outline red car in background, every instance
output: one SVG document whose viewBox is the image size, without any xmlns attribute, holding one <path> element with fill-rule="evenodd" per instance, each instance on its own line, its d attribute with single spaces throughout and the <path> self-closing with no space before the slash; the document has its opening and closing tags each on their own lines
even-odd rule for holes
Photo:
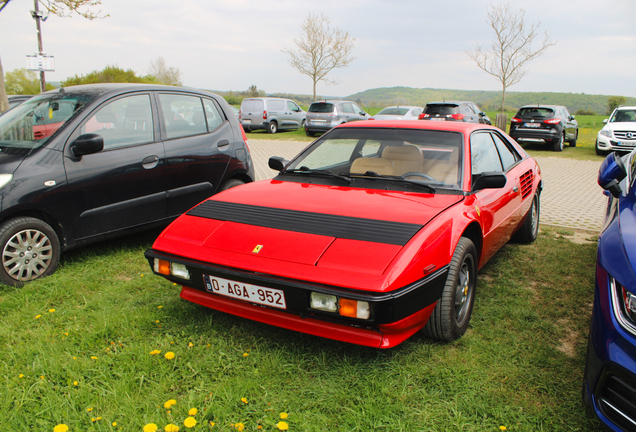
<svg viewBox="0 0 636 432">
<path fill-rule="evenodd" d="M 452 340 L 462 336 L 468 327 L 475 297 L 478 270 L 511 238 L 530 243 L 537 238 L 542 183 L 539 165 L 503 132 L 488 125 L 458 122 L 377 121 L 346 123 L 324 134 L 290 162 L 273 156 L 269 161 L 270 168 L 280 171 L 274 179 L 243 185 L 213 196 L 175 220 L 145 253 L 154 273 L 183 286 L 180 297 L 194 303 L 253 320 L 322 337 L 378 348 L 392 348 L 420 330 L 428 337 L 438 340 Z"/>
</svg>

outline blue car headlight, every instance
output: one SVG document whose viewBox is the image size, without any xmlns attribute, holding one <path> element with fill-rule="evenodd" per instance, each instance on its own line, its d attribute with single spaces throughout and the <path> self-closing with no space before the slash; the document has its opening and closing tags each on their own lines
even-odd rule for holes
<svg viewBox="0 0 636 432">
<path fill-rule="evenodd" d="M 623 328 L 636 336 L 636 295 L 627 290 L 610 275 L 610 287 L 612 295 L 612 304 L 615 316 Z"/>
</svg>

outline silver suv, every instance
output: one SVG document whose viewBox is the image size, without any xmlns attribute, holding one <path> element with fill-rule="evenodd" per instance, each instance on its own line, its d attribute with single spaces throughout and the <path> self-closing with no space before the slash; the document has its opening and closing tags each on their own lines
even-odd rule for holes
<svg viewBox="0 0 636 432">
<path fill-rule="evenodd" d="M 260 98 L 247 98 L 242 101 L 241 108 L 239 114 L 239 120 L 245 131 L 264 129 L 273 134 L 279 130 L 303 128 L 306 120 L 307 113 L 300 108 L 298 104 L 290 99 L 264 97 Z"/>
<path fill-rule="evenodd" d="M 352 121 L 365 120 L 369 120 L 369 115 L 354 102 L 343 100 L 328 100 L 324 101 L 313 102 L 310 106 L 307 113 L 307 121 L 305 127 L 305 131 L 307 136 L 313 137 L 316 132 L 325 132 L 338 125 Z"/>
</svg>

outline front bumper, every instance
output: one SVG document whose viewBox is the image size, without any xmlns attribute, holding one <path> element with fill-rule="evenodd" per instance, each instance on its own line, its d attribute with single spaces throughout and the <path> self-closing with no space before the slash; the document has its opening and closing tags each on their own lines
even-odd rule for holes
<svg viewBox="0 0 636 432">
<path fill-rule="evenodd" d="M 628 152 L 632 150 L 636 147 L 636 140 L 620 140 L 612 137 L 612 138 L 602 135 L 598 132 L 597 139 L 597 146 L 599 150 L 606 151 L 615 151 Z"/>
<path fill-rule="evenodd" d="M 600 421 L 612 430 L 623 432 L 636 430 L 636 337 L 624 329 L 617 321 L 613 311 L 613 303 L 611 290 L 609 286 L 609 275 L 601 266 L 597 265 L 596 287 L 586 364 L 585 383 L 584 390 L 588 394 L 593 410 Z"/>
<path fill-rule="evenodd" d="M 400 289 L 387 293 L 368 292 L 310 283 L 210 264 L 162 253 L 151 248 L 144 253 L 153 271 L 155 258 L 186 266 L 190 276 L 189 280 L 163 274 L 156 274 L 183 286 L 181 298 L 217 310 L 272 325 L 339 341 L 378 348 L 393 348 L 425 326 L 442 292 L 448 275 L 448 265 L 426 277 Z M 212 293 L 206 289 L 204 275 L 236 281 L 245 284 L 251 284 L 282 291 L 285 299 L 286 309 L 281 309 Z M 336 313 L 317 310 L 310 307 L 311 292 L 368 302 L 370 307 L 369 319 L 360 319 L 344 317 Z"/>
</svg>

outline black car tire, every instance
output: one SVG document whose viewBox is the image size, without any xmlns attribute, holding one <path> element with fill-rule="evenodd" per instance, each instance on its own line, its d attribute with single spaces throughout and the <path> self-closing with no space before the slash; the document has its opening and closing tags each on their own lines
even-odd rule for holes
<svg viewBox="0 0 636 432">
<path fill-rule="evenodd" d="M 562 133 L 558 138 L 554 139 L 552 143 L 553 143 L 553 151 L 563 151 L 564 145 L 564 136 Z"/>
<path fill-rule="evenodd" d="M 513 240 L 522 243 L 531 243 L 535 241 L 538 235 L 540 212 L 540 194 L 537 190 L 533 198 L 531 206 L 526 216 L 526 218 L 521 228 L 517 231 L 513 237 Z"/>
<path fill-rule="evenodd" d="M 218 191 L 221 192 L 231 188 L 245 184 L 242 180 L 236 179 L 230 179 L 223 183 Z"/>
<path fill-rule="evenodd" d="M 573 139 L 569 143 L 571 147 L 576 147 L 578 136 L 578 129 L 575 130 L 575 135 Z"/>
<path fill-rule="evenodd" d="M 597 155 L 601 156 L 605 156 L 609 153 L 608 152 L 601 150 L 598 145 L 598 139 L 595 144 L 595 151 Z"/>
<path fill-rule="evenodd" d="M 305 127 L 306 120 L 303 119 L 301 123 L 300 129 L 304 129 Z"/>
<path fill-rule="evenodd" d="M 313 131 L 305 130 L 306 135 L 309 137 L 313 137 L 315 136 L 315 132 Z"/>
<path fill-rule="evenodd" d="M 477 267 L 477 256 L 476 249 L 472 241 L 465 237 L 461 237 L 453 254 L 450 264 L 447 279 L 441 297 L 438 301 L 432 314 L 422 331 L 425 336 L 432 339 L 443 341 L 450 341 L 461 337 L 467 330 L 473 307 L 476 289 Z"/>
<path fill-rule="evenodd" d="M 54 273 L 58 265 L 61 251 L 58 237 L 55 231 L 46 223 L 39 219 L 31 217 L 20 217 L 9 220 L 0 226 L 0 241 L 2 265 L 0 272 L 0 282 L 6 285 L 15 286 L 21 286 L 25 283 Z"/>
<path fill-rule="evenodd" d="M 272 120 L 269 124 L 268 129 L 268 133 L 273 134 L 274 134 L 278 131 L 278 127 L 277 122 L 273 121 Z"/>
</svg>

